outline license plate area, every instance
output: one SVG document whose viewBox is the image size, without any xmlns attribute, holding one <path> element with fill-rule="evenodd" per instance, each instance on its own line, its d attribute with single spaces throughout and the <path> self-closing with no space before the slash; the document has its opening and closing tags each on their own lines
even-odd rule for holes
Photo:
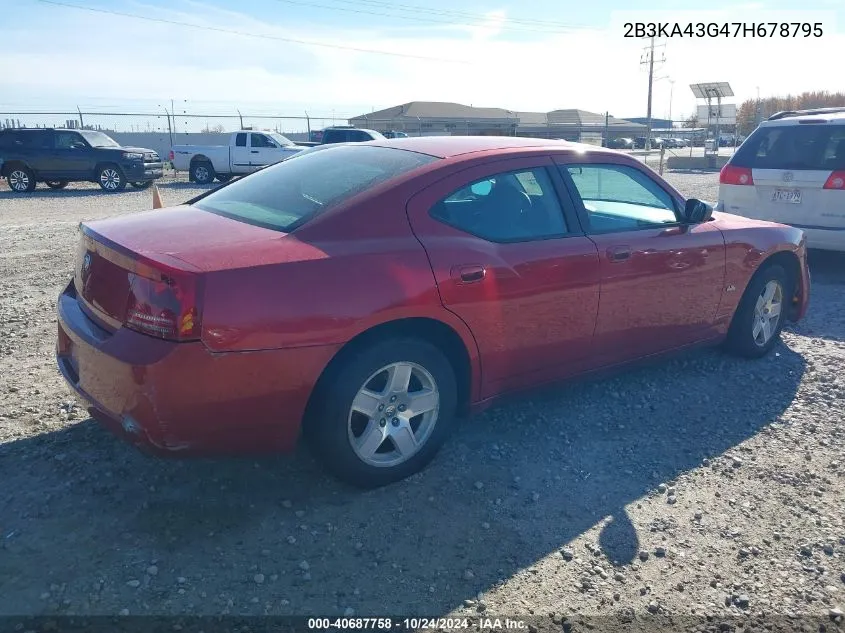
<svg viewBox="0 0 845 633">
<path fill-rule="evenodd" d="M 802 198 L 800 189 L 775 189 L 772 193 L 771 200 L 772 202 L 792 204 L 801 204 L 801 200 Z"/>
</svg>

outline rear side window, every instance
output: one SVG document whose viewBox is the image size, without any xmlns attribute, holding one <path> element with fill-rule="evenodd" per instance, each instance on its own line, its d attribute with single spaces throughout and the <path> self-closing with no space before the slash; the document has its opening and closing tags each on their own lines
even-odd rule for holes
<svg viewBox="0 0 845 633">
<path fill-rule="evenodd" d="M 326 130 L 323 134 L 322 143 L 337 143 L 346 142 L 348 139 L 346 130 Z"/>
<path fill-rule="evenodd" d="M 320 212 L 337 205 L 357 194 L 436 160 L 433 156 L 398 149 L 364 146 L 338 146 L 314 151 L 306 151 L 234 182 L 201 198 L 194 203 L 198 208 L 241 221 L 281 231 L 288 232 L 303 224 Z"/>
<path fill-rule="evenodd" d="M 236 136 L 236 146 L 239 147 L 246 147 L 246 133 L 238 133 Z"/>
<path fill-rule="evenodd" d="M 820 170 L 838 170 L 845 169 L 845 125 L 822 124 L 804 124 L 758 127 L 738 150 L 731 162 L 735 166 L 756 169 Z"/>
<path fill-rule="evenodd" d="M 0 147 L 9 148 L 42 149 L 48 149 L 50 142 L 49 132 L 43 131 L 28 130 L 26 131 L 20 131 L 6 132 L 0 135 Z"/>
</svg>

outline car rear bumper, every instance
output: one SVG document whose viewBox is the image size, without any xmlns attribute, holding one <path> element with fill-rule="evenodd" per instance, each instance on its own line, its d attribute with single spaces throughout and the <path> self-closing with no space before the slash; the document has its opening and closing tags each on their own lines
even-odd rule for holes
<svg viewBox="0 0 845 633">
<path fill-rule="evenodd" d="M 295 446 L 310 393 L 324 367 L 337 350 L 337 346 L 328 346 L 232 353 L 212 353 L 200 342 L 175 343 L 150 337 L 126 328 L 109 333 L 88 317 L 78 302 L 72 281 L 58 299 L 58 317 L 57 364 L 64 378 L 86 403 L 90 415 L 115 433 L 141 449 L 158 454 L 210 455 L 215 454 L 256 454 L 289 451 Z"/>
</svg>

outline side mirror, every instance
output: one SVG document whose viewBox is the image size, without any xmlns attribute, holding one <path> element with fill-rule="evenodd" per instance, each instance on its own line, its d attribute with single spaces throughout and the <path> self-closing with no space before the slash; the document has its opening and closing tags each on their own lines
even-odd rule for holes
<svg viewBox="0 0 845 633">
<path fill-rule="evenodd" d="M 712 206 L 700 200 L 694 198 L 686 199 L 685 207 L 683 213 L 683 219 L 685 223 L 692 224 L 697 224 L 709 221 L 712 216 L 713 210 Z"/>
<path fill-rule="evenodd" d="M 83 149 L 87 146 L 83 143 L 78 141 L 71 144 L 71 149 Z"/>
<path fill-rule="evenodd" d="M 487 195 L 491 192 L 493 184 L 491 180 L 485 180 L 483 181 L 477 182 L 471 185 L 470 189 L 473 194 L 477 196 L 482 197 Z"/>
</svg>

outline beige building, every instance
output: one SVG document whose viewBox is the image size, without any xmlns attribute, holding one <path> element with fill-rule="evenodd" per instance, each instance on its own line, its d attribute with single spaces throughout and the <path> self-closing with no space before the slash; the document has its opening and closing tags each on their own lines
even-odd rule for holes
<svg viewBox="0 0 845 633">
<path fill-rule="evenodd" d="M 380 131 L 400 131 L 412 135 L 508 135 L 564 139 L 573 141 L 594 142 L 599 143 L 606 132 L 609 139 L 624 136 L 643 136 L 647 126 L 638 123 L 577 109 L 562 109 L 545 113 L 512 111 L 500 108 L 483 108 L 454 103 L 415 101 L 355 117 L 349 120 L 350 125 Z"/>
</svg>

